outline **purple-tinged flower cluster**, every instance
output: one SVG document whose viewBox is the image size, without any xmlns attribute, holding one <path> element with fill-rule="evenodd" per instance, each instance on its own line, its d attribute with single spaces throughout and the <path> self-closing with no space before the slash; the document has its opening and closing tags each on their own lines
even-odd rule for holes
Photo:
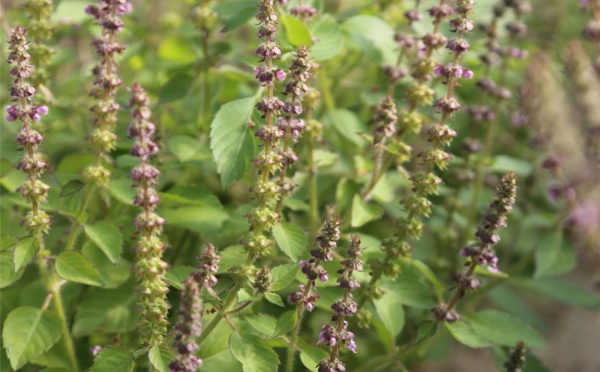
<svg viewBox="0 0 600 372">
<path fill-rule="evenodd" d="M 276 128 L 284 133 L 284 142 L 282 147 L 279 152 L 282 163 L 278 185 L 282 193 L 279 198 L 277 206 L 277 212 L 280 213 L 283 200 L 283 193 L 290 195 L 297 185 L 290 178 L 286 177 L 287 169 L 299 160 L 297 153 L 293 150 L 293 143 L 298 141 L 298 139 L 305 127 L 304 121 L 298 117 L 303 111 L 303 97 L 309 90 L 307 82 L 310 77 L 311 64 L 309 60 L 309 48 L 303 45 L 294 53 L 295 58 L 291 62 L 288 75 L 289 81 L 284 84 L 284 90 L 283 94 L 288 97 L 284 105 L 283 110 L 285 116 L 279 117 Z"/>
<path fill-rule="evenodd" d="M 29 20 L 28 28 L 29 34 L 32 59 L 35 69 L 31 75 L 30 80 L 34 86 L 47 85 L 49 76 L 46 68 L 50 62 L 53 51 L 47 44 L 52 36 L 54 28 L 50 19 L 53 9 L 53 4 L 51 0 L 26 0 L 23 5 L 27 11 Z"/>
<path fill-rule="evenodd" d="M 494 200 L 490 205 L 488 211 L 483 220 L 483 224 L 478 228 L 476 235 L 479 243 L 465 248 L 461 252 L 461 256 L 466 257 L 470 260 L 464 265 L 468 267 L 465 271 L 454 275 L 452 279 L 456 285 L 456 291 L 454 296 L 448 304 L 442 304 L 431 310 L 438 321 L 445 321 L 452 322 L 460 319 L 460 315 L 454 310 L 457 304 L 464 296 L 468 290 L 476 290 L 482 283 L 475 273 L 475 269 L 478 265 L 487 266 L 490 271 L 497 272 L 498 259 L 493 247 L 500 241 L 498 230 L 507 225 L 507 215 L 512 211 L 512 207 L 515 202 L 517 190 L 517 184 L 516 175 L 512 172 L 507 172 L 497 187 Z"/>
<path fill-rule="evenodd" d="M 321 344 L 327 346 L 332 347 L 329 357 L 320 362 L 318 366 L 318 371 L 322 372 L 345 371 L 346 368 L 344 364 L 339 358 L 339 350 L 342 345 L 352 352 L 356 352 L 356 344 L 354 340 L 355 334 L 348 330 L 348 324 L 346 317 L 355 315 L 358 309 L 358 305 L 354 300 L 351 293 L 354 289 L 358 288 L 359 284 L 357 280 L 353 278 L 353 272 L 362 270 L 362 263 L 361 258 L 362 254 L 361 239 L 359 234 L 352 234 L 349 246 L 346 252 L 346 259 L 342 261 L 343 268 L 339 270 L 338 286 L 344 290 L 343 298 L 337 301 L 332 305 L 332 309 L 335 313 L 332 319 L 337 324 L 333 325 L 324 325 L 319 335 L 317 344 Z"/>
<path fill-rule="evenodd" d="M 310 251 L 312 258 L 308 260 L 304 260 L 300 262 L 302 272 L 306 275 L 308 280 L 306 285 L 300 285 L 297 291 L 289 295 L 288 301 L 293 304 L 300 303 L 304 304 L 305 308 L 310 311 L 313 309 L 316 302 L 319 297 L 316 293 L 312 292 L 313 287 L 317 287 L 315 281 L 318 279 L 324 282 L 328 281 L 328 273 L 321 265 L 322 262 L 327 262 L 333 259 L 333 249 L 337 247 L 337 243 L 340 237 L 341 220 L 339 216 L 333 215 L 326 220 L 316 239 L 318 246 L 314 249 Z"/>
<path fill-rule="evenodd" d="M 128 128 L 130 137 L 135 140 L 131 155 L 141 158 L 141 164 L 132 170 L 131 177 L 134 181 L 134 187 L 138 188 L 133 204 L 140 207 L 141 211 L 133 223 L 137 230 L 138 240 L 134 248 L 137 255 L 137 260 L 133 268 L 138 279 L 138 285 L 136 293 L 139 298 L 139 307 L 142 317 L 139 325 L 141 341 L 147 345 L 158 345 L 162 340 L 168 324 L 167 313 L 170 306 L 165 298 L 169 290 L 164 278 L 168 264 L 161 260 L 166 246 L 160 237 L 165 220 L 154 212 L 160 198 L 153 186 L 157 183 L 159 171 L 148 164 L 149 156 L 154 154 L 159 150 L 154 140 L 155 125 L 149 121 L 151 113 L 148 107 L 149 99 L 144 89 L 136 82 L 131 89 L 130 105 L 132 121 Z"/>
<path fill-rule="evenodd" d="M 50 226 L 51 217 L 39 208 L 39 204 L 46 202 L 47 191 L 51 188 L 38 178 L 47 170 L 48 164 L 39 150 L 39 146 L 44 138 L 39 132 L 31 128 L 31 123 L 39 121 L 41 117 L 48 113 L 48 107 L 33 105 L 36 89 L 27 81 L 33 71 L 29 49 L 29 44 L 26 38 L 27 30 L 21 27 L 17 27 L 10 32 L 7 62 L 11 65 L 10 75 L 14 78 L 10 93 L 13 104 L 7 107 L 6 119 L 8 122 L 21 121 L 23 126 L 18 135 L 16 141 L 19 145 L 19 151 L 25 152 L 16 168 L 27 174 L 27 179 L 18 190 L 31 205 L 32 209 L 24 218 L 22 222 L 31 233 L 43 232 L 47 233 Z"/>
<path fill-rule="evenodd" d="M 396 106 L 392 97 L 390 96 L 385 96 L 375 108 L 374 113 L 374 118 L 372 119 L 372 123 L 375 127 L 374 132 L 374 144 L 382 143 L 384 139 L 393 137 L 397 130 L 396 125 L 398 119 Z"/>
<path fill-rule="evenodd" d="M 193 275 L 184 281 L 184 288 L 181 297 L 180 307 L 178 312 L 179 320 L 175 328 L 176 335 L 173 344 L 175 355 L 174 359 L 169 365 L 169 372 L 196 372 L 203 362 L 195 355 L 199 347 L 195 340 L 202 333 L 202 325 L 203 303 L 201 297 L 201 290 L 203 285 L 197 276 Z"/>
<path fill-rule="evenodd" d="M 90 5 L 85 9 L 86 13 L 92 16 L 98 25 L 102 27 L 101 35 L 93 39 L 92 43 L 100 60 L 92 71 L 95 77 L 94 87 L 90 93 L 97 101 L 90 109 L 93 115 L 92 123 L 93 129 L 90 139 L 97 155 L 96 163 L 85 170 L 83 175 L 86 180 L 99 184 L 105 184 L 110 177 L 110 171 L 102 165 L 102 159 L 105 154 L 113 150 L 116 146 L 117 137 L 114 133 L 117 121 L 117 116 L 120 106 L 116 101 L 117 89 L 123 84 L 118 75 L 118 70 L 115 56 L 122 53 L 126 48 L 117 42 L 116 35 L 123 30 L 124 24 L 120 17 L 131 11 L 131 4 L 126 0 L 98 0 L 96 4 Z"/>
<path fill-rule="evenodd" d="M 304 6 L 299 6 L 291 8 L 290 10 L 290 14 L 302 20 L 315 16 L 317 12 L 317 9 L 311 6 L 303 5 Z"/>
<path fill-rule="evenodd" d="M 281 196 L 281 186 L 271 177 L 283 167 L 283 158 L 278 150 L 280 139 L 285 136 L 285 131 L 276 125 L 277 117 L 286 106 L 280 99 L 274 96 L 274 82 L 285 80 L 286 72 L 273 65 L 273 61 L 281 59 L 281 50 L 276 41 L 278 18 L 274 8 L 274 0 L 260 0 L 256 17 L 259 22 L 257 36 L 263 41 L 256 52 L 262 64 L 255 69 L 256 78 L 259 84 L 266 87 L 267 95 L 258 102 L 256 108 L 266 122 L 257 129 L 254 135 L 261 140 L 262 150 L 253 161 L 257 175 L 257 180 L 251 189 L 259 205 L 246 215 L 250 225 L 250 232 L 244 243 L 247 250 L 254 256 L 268 254 L 273 244 L 270 234 L 272 229 L 280 218 L 279 214 L 273 210 Z"/>
</svg>

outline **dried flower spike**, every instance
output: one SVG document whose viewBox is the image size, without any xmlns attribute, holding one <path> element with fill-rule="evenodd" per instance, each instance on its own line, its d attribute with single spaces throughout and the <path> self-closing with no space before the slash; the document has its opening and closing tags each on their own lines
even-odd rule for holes
<svg viewBox="0 0 600 372">
<path fill-rule="evenodd" d="M 133 186 L 138 188 L 134 203 L 141 208 L 141 212 L 136 218 L 133 223 L 137 230 L 138 240 L 134 249 L 137 255 L 137 260 L 133 268 L 138 278 L 138 285 L 136 293 L 139 298 L 139 307 L 142 317 L 140 324 L 140 338 L 143 343 L 149 345 L 158 345 L 162 340 L 168 324 L 167 317 L 167 312 L 170 307 L 165 297 L 169 290 L 164 278 L 168 264 L 162 261 L 162 254 L 165 249 L 165 244 L 160 237 L 165 220 L 153 211 L 161 199 L 153 186 L 157 183 L 157 179 L 160 172 L 148 162 L 150 156 L 158 152 L 158 147 L 154 140 L 155 125 L 149 121 L 151 113 L 148 107 L 149 99 L 145 91 L 137 82 L 133 84 L 129 105 L 132 111 L 132 121 L 128 128 L 129 134 L 135 141 L 131 154 L 141 159 L 141 164 L 134 168 L 130 175 L 134 182 Z"/>
<path fill-rule="evenodd" d="M 175 340 L 173 346 L 175 352 L 175 358 L 169 365 L 169 372 L 195 372 L 201 366 L 202 362 L 195 354 L 199 347 L 195 340 L 202 333 L 202 323 L 203 303 L 200 296 L 203 283 L 200 281 L 198 276 L 193 275 L 184 281 L 184 286 L 179 311 L 179 321 L 175 328 L 176 332 Z"/>
<path fill-rule="evenodd" d="M 516 346 L 511 352 L 509 359 L 503 364 L 506 372 L 522 372 L 526 361 L 526 356 L 528 351 L 526 348 L 524 343 L 520 341 Z"/>
</svg>

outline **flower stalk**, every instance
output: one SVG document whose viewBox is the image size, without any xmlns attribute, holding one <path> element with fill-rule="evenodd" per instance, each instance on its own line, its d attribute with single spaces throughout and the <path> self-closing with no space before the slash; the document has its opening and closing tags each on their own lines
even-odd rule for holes
<svg viewBox="0 0 600 372">
<path fill-rule="evenodd" d="M 155 125 L 149 121 L 151 113 L 148 107 L 149 99 L 144 89 L 136 82 L 131 89 L 131 97 L 129 103 L 132 113 L 132 121 L 128 128 L 130 138 L 134 139 L 135 143 L 131 151 L 132 156 L 140 158 L 141 164 L 132 169 L 130 176 L 133 180 L 133 187 L 137 187 L 137 192 L 133 202 L 142 210 L 133 223 L 136 228 L 138 237 L 134 250 L 137 256 L 137 260 L 133 268 L 138 279 L 136 294 L 139 298 L 139 308 L 142 319 L 139 325 L 140 340 L 144 345 L 155 346 L 162 342 L 168 324 L 167 313 L 170 307 L 166 299 L 166 295 L 169 290 L 164 278 L 168 264 L 161 259 L 166 246 L 161 239 L 162 228 L 166 220 L 153 212 L 161 199 L 153 186 L 157 184 L 160 171 L 149 163 L 150 156 L 158 153 L 158 146 L 154 141 Z"/>
</svg>

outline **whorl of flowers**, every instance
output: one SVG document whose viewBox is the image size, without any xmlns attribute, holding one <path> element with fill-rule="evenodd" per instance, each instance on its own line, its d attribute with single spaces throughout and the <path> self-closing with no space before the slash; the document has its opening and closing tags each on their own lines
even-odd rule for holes
<svg viewBox="0 0 600 372">
<path fill-rule="evenodd" d="M 498 259 L 494 250 L 494 246 L 501 240 L 498 234 L 499 229 L 507 226 L 507 216 L 511 212 L 516 199 L 517 187 L 517 182 L 516 175 L 512 172 L 507 172 L 503 177 L 496 190 L 496 195 L 494 200 L 490 205 L 487 213 L 483 219 L 483 223 L 478 229 L 476 233 L 477 243 L 467 247 L 461 251 L 461 255 L 469 260 L 466 265 L 468 268 L 464 271 L 453 276 L 453 280 L 456 284 L 457 288 L 454 296 L 448 304 L 441 304 L 432 310 L 437 320 L 441 321 L 443 320 L 452 322 L 460 319 L 460 316 L 454 309 L 459 300 L 463 298 L 467 290 L 475 290 L 480 286 L 481 282 L 474 272 L 477 265 L 487 266 L 490 271 L 497 272 Z"/>
<path fill-rule="evenodd" d="M 250 224 L 250 235 L 245 243 L 246 247 L 253 256 L 268 254 L 274 242 L 269 236 L 271 230 L 279 220 L 279 214 L 273 210 L 279 199 L 281 192 L 281 186 L 270 178 L 282 168 L 283 158 L 277 149 L 280 139 L 284 137 L 285 131 L 275 124 L 276 119 L 280 114 L 285 105 L 280 99 L 274 96 L 274 82 L 284 80 L 286 75 L 284 71 L 273 66 L 273 61 L 281 58 L 281 50 L 276 41 L 278 18 L 274 8 L 273 0 L 260 0 L 256 17 L 259 22 L 257 36 L 262 39 L 262 43 L 256 51 L 262 64 L 255 69 L 255 76 L 261 86 L 267 87 L 267 95 L 258 102 L 256 108 L 261 114 L 261 118 L 265 120 L 265 124 L 256 131 L 255 136 L 259 138 L 263 149 L 253 161 L 256 169 L 258 178 L 252 190 L 258 202 L 259 206 L 246 215 Z"/>
<path fill-rule="evenodd" d="M 304 4 L 302 0 L 299 0 L 297 6 L 290 8 L 290 14 L 298 18 L 303 22 L 308 19 L 316 15 L 317 9 L 309 5 Z M 287 4 L 287 0 L 279 1 L 284 6 L 286 2 Z"/>
<path fill-rule="evenodd" d="M 460 0 L 454 9 L 444 4 L 432 8 L 428 11 L 435 18 L 434 32 L 425 37 L 429 52 L 439 45 L 431 40 L 444 40 L 446 47 L 454 57 L 451 65 L 439 65 L 431 69 L 444 78 L 444 82 L 448 87 L 447 94 L 435 101 L 434 106 L 441 115 L 440 121 L 434 124 L 427 132 L 427 139 L 433 145 L 417 155 L 424 167 L 422 171 L 415 173 L 411 178 L 413 193 L 400 202 L 407 215 L 398 219 L 397 224 L 397 230 L 391 238 L 385 239 L 382 243 L 382 249 L 387 253 L 383 259 L 372 263 L 373 270 L 372 285 L 382 274 L 395 275 L 399 270 L 399 266 L 394 261 L 396 257 L 409 255 L 412 249 L 407 239 L 419 239 L 423 229 L 423 224 L 420 220 L 419 216 L 429 216 L 433 205 L 428 196 L 437 194 L 439 186 L 442 182 L 441 178 L 436 174 L 436 169 L 444 170 L 453 156 L 444 151 L 443 147 L 448 147 L 457 133 L 445 123 L 462 107 L 454 95 L 454 89 L 458 84 L 458 78 L 472 78 L 472 72 L 458 64 L 461 58 L 470 48 L 470 44 L 462 37 L 473 29 L 473 23 L 467 16 L 473 9 L 473 0 Z M 440 19 L 454 13 L 459 16 L 450 21 L 451 29 L 457 32 L 457 37 L 448 41 L 438 31 Z M 417 66 L 417 76 L 419 80 L 419 89 L 431 90 L 423 84 L 430 72 L 423 76 L 421 68 L 433 62 L 429 57 L 425 57 Z M 417 102 L 413 101 L 410 105 L 416 106 Z"/>
<path fill-rule="evenodd" d="M 30 79 L 35 86 L 46 85 L 48 80 L 48 73 L 45 68 L 50 62 L 53 51 L 46 45 L 45 41 L 49 40 L 52 36 L 53 31 L 53 27 L 50 20 L 53 4 L 51 0 L 27 0 L 24 5 L 28 12 L 30 21 L 28 28 L 29 34 L 31 41 L 30 45 L 33 62 L 36 68 Z"/>
<path fill-rule="evenodd" d="M 90 93 L 97 101 L 90 109 L 93 115 L 92 124 L 94 128 L 90 137 L 92 145 L 96 152 L 97 156 L 95 164 L 87 168 L 84 172 L 84 178 L 98 184 L 105 184 L 110 177 L 110 171 L 102 165 L 102 156 L 115 149 L 117 137 L 114 133 L 117 121 L 117 113 L 121 106 L 115 100 L 118 88 L 122 85 L 122 81 L 119 77 L 115 55 L 122 53 L 125 47 L 118 43 L 116 36 L 122 29 L 124 25 L 120 16 L 131 11 L 131 4 L 126 0 L 98 0 L 97 4 L 86 6 L 85 11 L 95 19 L 96 23 L 102 27 L 101 35 L 92 41 L 100 61 L 92 71 L 95 77 L 94 87 Z"/>
<path fill-rule="evenodd" d="M 509 358 L 503 365 L 506 372 L 522 372 L 525 365 L 526 360 L 526 356 L 528 351 L 525 345 L 522 341 L 519 341 L 516 346 L 511 352 Z"/>
<path fill-rule="evenodd" d="M 282 194 L 279 198 L 276 211 L 280 214 L 284 193 L 290 194 L 297 185 L 291 179 L 286 177 L 286 170 L 300 159 L 292 146 L 293 142 L 297 141 L 305 127 L 304 121 L 298 117 L 303 111 L 303 107 L 302 103 L 304 94 L 308 92 L 309 88 L 307 82 L 311 75 L 309 71 L 311 66 L 308 47 L 302 45 L 294 54 L 295 58 L 291 62 L 287 76 L 289 80 L 284 85 L 284 90 L 283 94 L 288 97 L 283 108 L 284 116 L 278 118 L 277 127 L 285 133 L 283 146 L 280 152 L 283 164 L 279 180 L 279 186 Z"/>
<path fill-rule="evenodd" d="M 166 295 L 169 290 L 164 278 L 168 264 L 162 261 L 162 254 L 165 249 L 165 244 L 160 237 L 165 220 L 154 212 L 160 198 L 153 186 L 157 183 L 157 179 L 160 172 L 148 163 L 149 157 L 158 152 L 158 146 L 154 141 L 155 125 L 149 121 L 151 113 L 148 107 L 149 99 L 145 91 L 137 82 L 133 84 L 129 106 L 132 111 L 132 121 L 128 128 L 130 138 L 134 138 L 135 142 L 130 154 L 141 159 L 141 164 L 133 169 L 130 176 L 134 182 L 133 186 L 138 188 L 133 203 L 141 208 L 141 212 L 136 218 L 133 223 L 137 230 L 138 240 L 134 249 L 137 255 L 137 260 L 133 268 L 138 279 L 138 287 L 136 293 L 139 298 L 139 307 L 142 317 L 140 324 L 140 337 L 143 343 L 151 345 L 158 345 L 162 340 L 168 324 L 167 317 L 167 312 L 170 306 L 166 300 Z"/>
<path fill-rule="evenodd" d="M 346 254 L 346 259 L 342 261 L 343 268 L 339 270 L 338 287 L 344 290 L 343 298 L 335 302 L 331 307 L 334 312 L 332 320 L 337 323 L 334 325 L 324 325 L 318 339 L 317 343 L 332 347 L 329 357 L 321 361 L 318 366 L 318 372 L 341 372 L 346 370 L 344 363 L 339 358 L 339 350 L 342 345 L 352 352 L 356 352 L 356 344 L 354 340 L 354 334 L 348 330 L 348 323 L 345 319 L 349 316 L 353 316 L 357 311 L 358 306 L 353 297 L 351 292 L 359 287 L 359 283 L 353 276 L 353 271 L 362 271 L 362 263 L 361 259 L 362 253 L 360 234 L 353 234 L 348 248 Z"/>
<path fill-rule="evenodd" d="M 199 347 L 195 340 L 202 333 L 202 324 L 203 302 L 200 296 L 201 294 L 202 284 L 196 276 L 191 276 L 184 281 L 184 288 L 181 296 L 181 300 L 178 314 L 179 316 L 179 321 L 175 328 L 176 332 L 173 347 L 176 353 L 174 359 L 169 365 L 169 372 L 195 372 L 201 366 L 202 362 L 195 354 Z"/>
<path fill-rule="evenodd" d="M 48 107 L 33 105 L 36 89 L 27 81 L 33 71 L 29 49 L 29 44 L 26 38 L 27 30 L 21 27 L 17 27 L 11 31 L 9 41 L 9 53 L 6 61 L 11 65 L 10 76 L 14 78 L 10 93 L 13 104 L 7 107 L 6 119 L 8 122 L 21 121 L 23 126 L 17 137 L 18 150 L 25 152 L 16 168 L 27 174 L 27 179 L 18 190 L 31 205 L 32 209 L 23 219 L 22 223 L 32 233 L 48 232 L 50 225 L 50 216 L 43 211 L 39 209 L 40 204 L 46 201 L 46 196 L 50 187 L 38 178 L 46 171 L 48 165 L 39 149 L 40 143 L 45 139 L 39 132 L 31 128 L 32 123 L 39 121 L 41 117 L 48 113 Z"/>
<path fill-rule="evenodd" d="M 196 341 L 202 331 L 202 323 L 203 303 L 201 299 L 202 288 L 204 288 L 212 295 L 216 295 L 212 288 L 218 281 L 215 275 L 218 271 L 218 266 L 220 258 L 215 247 L 211 244 L 207 244 L 199 257 L 199 269 L 184 281 L 184 289 L 181 296 L 182 298 L 179 310 L 179 321 L 175 329 L 176 333 L 173 345 L 176 352 L 175 359 L 169 364 L 170 372 L 194 372 L 201 366 L 202 362 L 195 354 L 199 347 Z"/>
<path fill-rule="evenodd" d="M 317 278 L 324 282 L 328 281 L 328 273 L 321 265 L 321 263 L 333 260 L 333 253 L 332 249 L 336 247 L 340 236 L 341 218 L 336 215 L 331 215 L 325 222 L 316 239 L 318 246 L 309 252 L 312 258 L 300 262 L 301 270 L 307 277 L 307 281 L 306 285 L 299 285 L 298 290 L 289 295 L 288 301 L 293 304 L 303 304 L 307 311 L 311 311 L 319 297 L 319 295 L 311 290 L 316 287 L 316 282 Z"/>
</svg>

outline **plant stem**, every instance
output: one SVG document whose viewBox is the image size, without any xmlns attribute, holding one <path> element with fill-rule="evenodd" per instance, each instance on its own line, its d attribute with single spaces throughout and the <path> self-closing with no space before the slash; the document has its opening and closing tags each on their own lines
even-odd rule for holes
<svg viewBox="0 0 600 372">
<path fill-rule="evenodd" d="M 37 242 L 38 247 L 37 258 L 39 268 L 45 285 L 51 296 L 52 306 L 61 320 L 62 326 L 62 334 L 61 339 L 64 345 L 68 357 L 71 370 L 75 372 L 79 371 L 74 345 L 69 329 L 68 322 L 64 309 L 60 295 L 60 285 L 55 275 L 46 265 L 46 261 L 45 261 L 43 240 L 41 235 L 41 231 L 35 232 L 35 239 Z"/>
<path fill-rule="evenodd" d="M 310 237 L 315 236 L 318 228 L 319 215 L 318 208 L 317 172 L 316 165 L 314 161 L 314 139 L 315 141 L 314 133 L 310 132 L 308 134 L 306 143 L 307 147 L 307 165 L 309 177 L 309 197 L 310 211 L 309 215 L 310 227 Z M 308 109 L 306 112 L 306 123 L 309 124 L 312 119 L 312 110 Z"/>
<path fill-rule="evenodd" d="M 92 185 L 86 185 L 86 192 L 78 210 L 72 223 L 70 233 L 67 241 L 66 250 L 74 250 L 77 239 L 77 235 L 79 231 L 80 224 L 79 219 L 87 207 L 91 198 L 93 189 Z"/>
<path fill-rule="evenodd" d="M 295 353 L 296 349 L 295 345 L 298 339 L 302 318 L 303 320 L 304 310 L 303 305 L 300 303 L 297 305 L 298 319 L 292 331 L 292 335 L 288 346 L 286 363 L 286 367 L 285 372 L 293 372 L 293 366 L 295 357 Z"/>
</svg>

